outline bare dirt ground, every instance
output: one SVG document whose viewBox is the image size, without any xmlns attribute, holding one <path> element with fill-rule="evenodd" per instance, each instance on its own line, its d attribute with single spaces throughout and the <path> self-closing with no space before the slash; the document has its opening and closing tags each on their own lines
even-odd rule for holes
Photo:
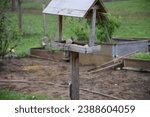
<svg viewBox="0 0 150 117">
<path fill-rule="evenodd" d="M 24 80 L 32 82 L 30 83 L 4 83 L 0 82 L 0 89 L 8 89 L 30 94 L 40 94 L 57 98 L 69 99 L 68 96 L 68 88 L 65 87 L 68 85 L 68 81 L 70 81 L 71 67 L 70 63 L 62 62 L 57 62 L 51 61 L 32 58 L 22 58 L 20 59 L 14 59 L 10 61 L 6 61 L 1 64 L 0 67 L 0 80 Z M 94 67 L 92 66 L 80 66 L 80 88 L 98 92 L 117 97 L 123 99 L 139 99 L 141 100 L 150 99 L 150 73 L 144 73 L 131 71 L 121 70 L 114 70 L 112 69 L 104 71 L 94 74 L 90 74 L 86 73 L 87 69 Z M 98 100 L 107 99 L 113 99 L 111 98 L 105 97 L 101 95 L 95 94 L 81 90 L 80 91 L 80 99 L 100 99 Z M 36 83 L 33 81 L 38 81 L 51 82 L 55 84 L 57 85 L 49 85 L 42 83 Z M 57 86 L 59 85 L 57 84 L 64 86 L 64 87 Z"/>
</svg>

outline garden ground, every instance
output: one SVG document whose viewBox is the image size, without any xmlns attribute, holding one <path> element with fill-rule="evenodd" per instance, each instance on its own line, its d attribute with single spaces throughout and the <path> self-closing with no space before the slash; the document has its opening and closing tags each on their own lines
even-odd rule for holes
<svg viewBox="0 0 150 117">
<path fill-rule="evenodd" d="M 14 59 L 10 61 L 4 61 L 3 64 L 0 69 L 0 80 L 21 80 L 28 81 L 31 83 L 25 82 L 27 83 L 17 83 L 19 82 L 13 83 L 15 82 L 11 83 L 10 82 L 6 83 L 0 83 L 0 89 L 7 89 L 7 90 L 20 92 L 25 94 L 38 95 L 43 95 L 46 97 L 52 97 L 55 99 L 69 99 L 68 94 L 68 81 L 70 81 L 70 73 L 71 75 L 70 63 L 68 63 L 61 61 L 58 62 L 38 59 L 32 58 L 22 58 L 20 59 Z M 122 70 L 116 70 L 112 69 L 93 74 L 90 74 L 86 73 L 87 69 L 94 67 L 92 66 L 80 66 L 80 88 L 105 94 L 120 98 L 121 99 L 140 99 L 144 100 L 146 99 L 150 99 L 150 73 L 138 72 Z M 80 99 L 113 99 L 111 98 L 105 97 L 101 95 L 95 94 L 81 90 L 80 93 Z"/>
</svg>

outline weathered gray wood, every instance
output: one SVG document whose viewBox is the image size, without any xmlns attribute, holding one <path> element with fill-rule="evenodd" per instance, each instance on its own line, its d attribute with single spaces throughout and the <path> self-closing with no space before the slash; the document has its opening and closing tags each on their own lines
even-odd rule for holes
<svg viewBox="0 0 150 117">
<path fill-rule="evenodd" d="M 77 52 L 86 54 L 89 53 L 95 53 L 100 51 L 101 50 L 101 46 L 100 45 L 89 47 L 79 45 L 75 44 L 70 44 L 62 43 L 51 41 L 51 47 L 54 48 L 58 48 L 62 50 L 69 51 Z"/>
<path fill-rule="evenodd" d="M 52 0 L 43 12 L 44 13 L 46 13 L 58 15 L 72 16 L 79 17 L 84 17 L 84 16 L 94 2 L 94 0 L 63 0 L 63 3 L 62 0 Z"/>
<path fill-rule="evenodd" d="M 124 65 L 125 67 L 138 68 L 142 70 L 142 69 L 145 70 L 150 70 L 150 60 L 144 60 L 136 59 L 124 58 Z"/>
<path fill-rule="evenodd" d="M 88 72 L 91 73 L 96 73 L 104 70 L 109 69 L 113 67 L 118 66 L 123 64 L 123 62 L 117 62 L 119 63 L 115 63 L 111 65 L 107 66 L 103 68 L 101 68 Z"/>
<path fill-rule="evenodd" d="M 94 8 L 97 8 L 99 13 L 99 17 L 96 17 L 100 19 L 105 19 L 105 20 L 107 19 L 105 15 L 102 13 L 106 13 L 107 12 L 103 5 L 102 1 L 96 0 L 63 0 L 63 3 L 62 0 L 52 0 L 44 10 L 43 13 L 49 14 L 60 15 L 67 16 L 80 17 L 91 18 L 91 12 L 89 12 L 95 5 L 96 7 Z"/>
<path fill-rule="evenodd" d="M 123 70 L 128 70 L 140 72 L 150 72 L 150 70 L 148 69 L 135 68 L 131 67 L 123 67 Z"/>
<path fill-rule="evenodd" d="M 72 68 L 71 81 L 72 85 L 71 90 L 71 99 L 74 100 L 79 100 L 79 53 L 75 52 L 71 52 L 71 62 Z"/>
<path fill-rule="evenodd" d="M 90 35 L 89 46 L 94 46 L 95 44 L 95 32 L 96 18 L 96 9 L 94 7 L 93 12 L 93 14 L 91 24 L 90 31 Z"/>
<path fill-rule="evenodd" d="M 47 15 L 43 14 L 43 26 L 44 34 L 42 35 L 46 36 L 46 16 Z M 45 6 L 43 3 L 43 11 L 45 7 Z"/>
<path fill-rule="evenodd" d="M 60 42 L 62 39 L 62 16 L 59 15 L 58 18 L 58 41 Z"/>
</svg>

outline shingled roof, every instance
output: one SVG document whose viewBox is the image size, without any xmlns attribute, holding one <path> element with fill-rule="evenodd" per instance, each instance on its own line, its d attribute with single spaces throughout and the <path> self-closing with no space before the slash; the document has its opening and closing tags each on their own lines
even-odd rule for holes
<svg viewBox="0 0 150 117">
<path fill-rule="evenodd" d="M 91 18 L 92 14 L 92 7 L 96 6 L 98 7 L 97 14 L 97 19 L 106 19 L 105 15 L 104 15 L 106 12 L 106 10 L 103 4 L 100 0 L 52 0 L 48 5 L 43 11 L 43 13 L 50 14 L 66 16 L 78 17 Z"/>
</svg>

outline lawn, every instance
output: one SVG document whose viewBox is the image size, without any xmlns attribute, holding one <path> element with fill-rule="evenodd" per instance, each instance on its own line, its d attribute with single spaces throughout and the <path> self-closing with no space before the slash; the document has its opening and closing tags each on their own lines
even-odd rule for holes
<svg viewBox="0 0 150 117">
<path fill-rule="evenodd" d="M 120 17 L 121 23 L 121 25 L 119 29 L 114 33 L 113 37 L 132 38 L 150 38 L 150 32 L 149 34 L 150 28 L 150 1 L 148 0 L 130 0 L 126 1 L 108 2 L 105 5 L 107 9 L 113 16 Z M 16 53 L 22 56 L 26 54 L 31 47 L 40 47 L 41 38 L 43 37 L 43 17 L 41 7 L 42 9 L 42 4 L 38 2 L 36 3 L 32 3 L 24 2 L 23 4 L 23 8 L 27 9 L 30 11 L 26 11 L 23 15 L 23 37 L 22 41 L 18 47 L 16 49 Z M 46 34 L 50 39 L 55 39 L 57 34 L 57 17 L 52 15 L 46 15 L 47 26 L 46 29 L 47 29 Z M 79 25 L 83 26 L 84 24 L 74 20 L 75 22 L 70 23 L 65 18 L 63 26 L 63 38 L 65 39 L 71 37 L 69 36 L 74 36 L 72 32 L 69 27 L 77 25 Z M 17 25 L 17 17 L 16 13 L 13 13 L 12 16 L 15 24 Z M 32 10 L 37 10 L 37 13 L 36 11 L 32 12 Z"/>
<path fill-rule="evenodd" d="M 128 1 L 123 1 L 113 2 L 105 3 L 106 6 L 109 12 L 113 15 L 117 16 L 121 16 L 121 26 L 118 31 L 115 32 L 114 36 L 117 37 L 135 38 L 150 38 L 150 32 L 149 34 L 150 26 L 150 1 L 148 0 L 126 0 Z"/>
<path fill-rule="evenodd" d="M 62 99 L 66 99 L 63 97 L 57 97 L 59 98 L 53 97 L 49 97 L 45 95 L 30 94 L 21 93 L 14 91 L 4 90 L 0 90 L 0 100 L 5 100 L 3 99 L 8 100 L 47 100 Z"/>
</svg>

